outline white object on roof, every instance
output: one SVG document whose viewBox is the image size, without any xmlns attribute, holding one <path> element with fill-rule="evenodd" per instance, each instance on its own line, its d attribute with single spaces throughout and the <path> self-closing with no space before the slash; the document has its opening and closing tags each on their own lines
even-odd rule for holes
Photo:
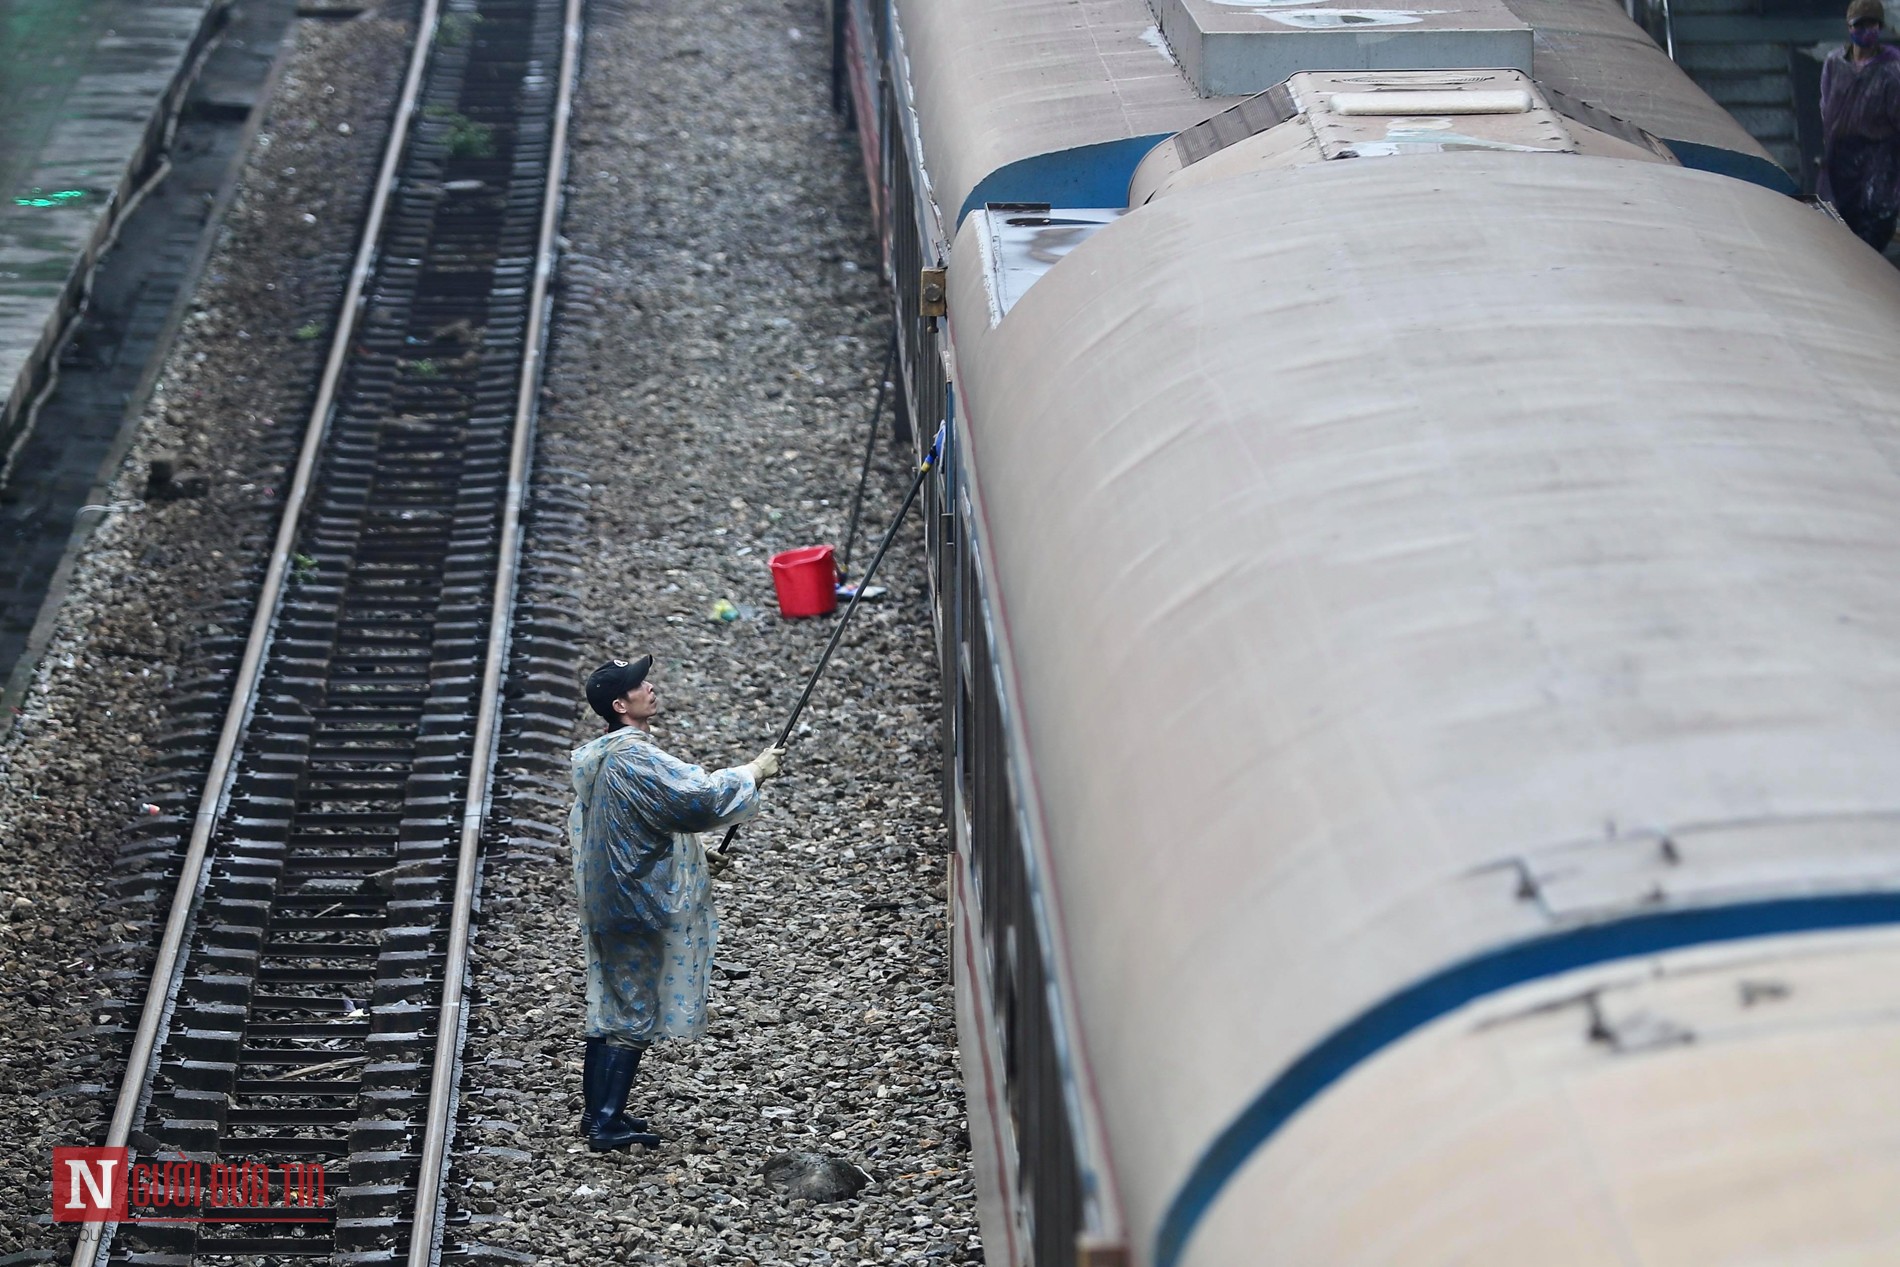
<svg viewBox="0 0 1900 1267">
<path fill-rule="evenodd" d="M 1500 90 L 1400 90 L 1391 91 L 1357 92 L 1334 92 L 1328 102 L 1332 114 L 1346 116 L 1524 114 L 1533 108 L 1532 92 L 1522 89 Z"/>
<path fill-rule="evenodd" d="M 1130 206 L 1139 206 L 1158 197 L 1243 174 L 1334 160 L 1485 150 L 1524 153 L 1587 154 L 1668 163 L 1676 161 L 1638 129 L 1598 111 L 1588 116 L 1597 125 L 1561 114 L 1528 76 L 1514 70 L 1321 72 L 1300 74 L 1159 145 L 1141 161 L 1130 183 Z"/>
</svg>

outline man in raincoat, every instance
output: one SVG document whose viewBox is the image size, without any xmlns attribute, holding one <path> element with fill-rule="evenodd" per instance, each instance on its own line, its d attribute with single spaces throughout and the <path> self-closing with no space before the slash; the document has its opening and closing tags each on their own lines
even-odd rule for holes
<svg viewBox="0 0 1900 1267">
<path fill-rule="evenodd" d="M 633 1079 L 647 1045 L 665 1039 L 693 1039 L 703 1034 L 717 928 L 706 856 L 696 833 L 747 820 L 760 810 L 760 784 L 777 773 L 783 749 L 769 748 L 747 764 L 711 773 L 661 752 L 648 731 L 660 708 L 649 676 L 652 656 L 601 665 L 586 682 L 587 703 L 605 720 L 608 733 L 572 752 L 573 806 L 568 829 L 579 913 L 587 957 L 587 1015 L 582 1133 L 594 1152 L 659 1142 L 642 1121 L 623 1112 Z"/>
</svg>

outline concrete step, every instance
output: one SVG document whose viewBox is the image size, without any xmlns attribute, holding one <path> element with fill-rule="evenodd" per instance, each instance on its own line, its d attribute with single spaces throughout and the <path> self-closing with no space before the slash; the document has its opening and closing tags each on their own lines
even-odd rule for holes
<svg viewBox="0 0 1900 1267">
<path fill-rule="evenodd" d="M 1728 73 L 1708 72 L 1696 76 L 1697 83 L 1723 107 L 1731 110 L 1751 106 L 1791 106 L 1791 83 L 1788 74 L 1758 73 Z"/>
<path fill-rule="evenodd" d="M 1794 114 L 1791 103 L 1786 106 L 1747 106 L 1731 108 L 1730 112 L 1750 134 L 1763 143 L 1786 141 L 1792 144 L 1796 135 Z"/>
<path fill-rule="evenodd" d="M 1684 41 L 1679 34 L 1676 45 L 1677 63 L 1698 80 L 1706 72 L 1740 73 L 1747 72 L 1787 74 L 1789 52 L 1786 46 L 1767 42 L 1748 44 L 1713 43 L 1707 44 Z"/>
<path fill-rule="evenodd" d="M 1679 22 L 1684 16 L 1722 14 L 1755 17 L 1760 15 L 1759 0 L 1670 0 L 1670 9 L 1674 19 Z"/>
<path fill-rule="evenodd" d="M 1842 39 L 1844 22 L 1839 18 L 1769 17 L 1730 15 L 1703 15 L 1689 14 L 1675 17 L 1672 24 L 1675 41 L 1679 50 L 1687 43 L 1776 44 L 1780 45 L 1807 44 Z"/>
</svg>

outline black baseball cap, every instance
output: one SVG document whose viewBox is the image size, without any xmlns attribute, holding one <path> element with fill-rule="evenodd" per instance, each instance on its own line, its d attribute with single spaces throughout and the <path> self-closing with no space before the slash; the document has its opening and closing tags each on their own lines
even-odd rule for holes
<svg viewBox="0 0 1900 1267">
<path fill-rule="evenodd" d="M 616 659 L 600 666 L 589 676 L 585 688 L 586 697 L 591 709 L 610 722 L 616 719 L 612 703 L 643 683 L 652 665 L 653 657 L 649 654 L 630 661 Z"/>
</svg>

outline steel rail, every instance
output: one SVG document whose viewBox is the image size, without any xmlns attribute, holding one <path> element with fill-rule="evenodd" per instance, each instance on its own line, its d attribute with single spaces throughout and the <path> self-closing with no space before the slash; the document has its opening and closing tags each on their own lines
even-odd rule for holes
<svg viewBox="0 0 1900 1267">
<path fill-rule="evenodd" d="M 462 822 L 450 929 L 407 1267 L 429 1267 L 439 1260 L 446 1200 L 444 1182 L 457 1102 L 458 1066 L 467 1019 L 465 993 L 472 910 L 480 873 L 480 845 L 499 740 L 500 702 L 509 649 L 522 543 L 522 514 L 526 500 L 549 315 L 549 293 L 562 207 L 569 127 L 582 35 L 581 0 L 566 0 L 561 57 L 534 274 L 530 290 L 488 640 Z"/>
<path fill-rule="evenodd" d="M 285 503 L 244 652 L 181 866 L 179 881 L 152 970 L 146 1003 L 131 1047 L 105 1146 L 128 1147 L 132 1124 L 142 1107 L 158 1060 L 160 1032 L 168 1027 L 174 1009 L 183 946 L 193 924 L 193 913 L 208 876 L 205 867 L 210 838 L 227 804 L 235 771 L 237 747 L 255 703 L 264 658 L 278 614 L 290 556 L 359 315 L 363 291 L 376 259 L 377 245 L 435 37 L 439 0 L 421 0 L 415 45 L 395 111 L 352 270 L 339 311 L 336 329 Z M 73 1267 L 93 1267 L 108 1247 L 116 1222 L 82 1224 L 72 1260 Z"/>
</svg>

